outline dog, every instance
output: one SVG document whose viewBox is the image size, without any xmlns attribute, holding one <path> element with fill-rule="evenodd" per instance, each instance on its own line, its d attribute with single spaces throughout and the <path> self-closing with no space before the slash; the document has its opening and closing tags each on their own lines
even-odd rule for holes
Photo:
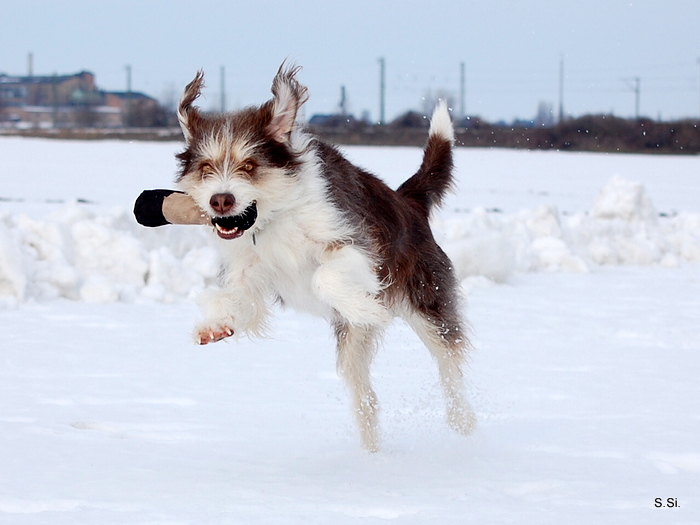
<svg viewBox="0 0 700 525">
<path fill-rule="evenodd" d="M 176 183 L 211 217 L 223 260 L 219 290 L 205 292 L 199 300 L 204 319 L 195 329 L 195 342 L 206 344 L 235 335 L 264 335 L 274 302 L 325 317 L 334 329 L 337 342 L 337 369 L 349 387 L 363 447 L 370 451 L 378 451 L 377 421 L 379 405 L 370 381 L 370 367 L 380 335 L 393 317 L 404 318 L 436 359 L 446 400 L 448 425 L 466 435 L 475 427 L 475 415 L 464 397 L 462 371 L 470 346 L 466 325 L 460 313 L 459 285 L 449 259 L 434 240 L 429 223 L 430 215 L 454 184 L 452 152 L 454 133 L 447 106 L 441 102 L 434 111 L 422 162 L 417 172 L 394 191 L 375 176 L 347 161 L 337 148 L 318 139 L 296 122 L 297 113 L 308 98 L 308 90 L 296 80 L 300 67 L 282 64 L 272 82 L 272 99 L 259 106 L 223 114 L 202 114 L 194 104 L 205 84 L 202 70 L 186 87 L 178 106 L 178 117 L 187 145 L 178 155 L 179 167 Z"/>
</svg>

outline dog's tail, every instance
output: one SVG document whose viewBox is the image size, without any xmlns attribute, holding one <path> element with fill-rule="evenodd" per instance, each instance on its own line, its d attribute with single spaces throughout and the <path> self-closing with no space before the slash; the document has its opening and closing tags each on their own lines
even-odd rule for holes
<svg viewBox="0 0 700 525">
<path fill-rule="evenodd" d="M 427 218 L 433 208 L 441 205 L 446 194 L 454 185 L 452 148 L 454 140 L 454 130 L 445 101 L 440 101 L 434 111 L 431 120 L 429 135 L 421 166 L 417 172 L 396 190 L 399 195 L 412 201 L 422 210 Z"/>
</svg>

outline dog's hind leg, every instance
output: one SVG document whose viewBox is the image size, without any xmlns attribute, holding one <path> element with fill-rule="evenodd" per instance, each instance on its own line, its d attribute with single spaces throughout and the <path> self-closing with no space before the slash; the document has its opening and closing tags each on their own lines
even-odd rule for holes
<svg viewBox="0 0 700 525">
<path fill-rule="evenodd" d="M 354 414 L 359 428 L 363 447 L 373 453 L 378 450 L 377 419 L 379 407 L 376 395 L 370 384 L 370 365 L 376 352 L 377 336 L 377 328 L 352 324 L 343 320 L 335 323 L 335 329 L 337 340 L 337 366 L 339 374 L 343 377 L 347 384 L 352 397 Z"/>
<path fill-rule="evenodd" d="M 406 317 L 407 321 L 437 361 L 441 384 L 446 398 L 447 408 L 447 421 L 450 427 L 460 433 L 467 435 L 476 427 L 476 419 L 472 409 L 465 398 L 462 370 L 470 344 L 457 317 L 452 315 L 426 314 L 414 310 Z"/>
</svg>

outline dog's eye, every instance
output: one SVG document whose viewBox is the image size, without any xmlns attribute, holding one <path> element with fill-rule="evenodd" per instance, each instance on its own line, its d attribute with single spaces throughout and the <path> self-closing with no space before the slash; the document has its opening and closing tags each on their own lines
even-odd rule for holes
<svg viewBox="0 0 700 525">
<path fill-rule="evenodd" d="M 201 178 L 204 179 L 209 178 L 214 175 L 214 171 L 212 166 L 208 163 L 203 163 L 200 167 Z"/>
<path fill-rule="evenodd" d="M 255 166 L 255 164 L 251 161 L 246 161 L 243 165 L 243 170 L 250 173 L 251 172 L 254 170 Z"/>
</svg>

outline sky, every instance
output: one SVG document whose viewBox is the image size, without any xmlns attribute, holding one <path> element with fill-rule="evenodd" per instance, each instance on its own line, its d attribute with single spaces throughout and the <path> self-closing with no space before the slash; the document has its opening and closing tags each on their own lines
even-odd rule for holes
<svg viewBox="0 0 700 525">
<path fill-rule="evenodd" d="M 145 0 L 26 0 L 3 3 L 0 36 L 0 72 L 16 76 L 28 73 L 28 53 L 32 53 L 34 75 L 69 74 L 84 70 L 94 72 L 99 89 L 118 91 L 127 89 L 127 66 L 131 67 L 131 88 L 172 104 L 200 67 L 206 72 L 207 88 L 199 103 L 204 110 L 221 108 L 222 67 L 226 109 L 234 109 L 268 100 L 272 78 L 285 59 L 303 66 L 298 79 L 309 88 L 311 97 L 301 117 L 338 112 L 341 86 L 345 86 L 350 113 L 377 121 L 380 114 L 380 57 L 385 60 L 387 121 L 410 109 L 422 110 L 426 98 L 448 94 L 455 115 L 461 114 L 461 63 L 465 72 L 465 113 L 491 121 L 534 118 L 542 102 L 558 114 L 562 102 L 565 115 L 608 114 L 634 118 L 636 105 L 635 86 L 639 78 L 639 115 L 666 120 L 700 116 L 700 0 L 487 0 L 434 0 L 427 2 L 360 0 L 341 2 L 310 0 L 287 1 Z"/>
</svg>

